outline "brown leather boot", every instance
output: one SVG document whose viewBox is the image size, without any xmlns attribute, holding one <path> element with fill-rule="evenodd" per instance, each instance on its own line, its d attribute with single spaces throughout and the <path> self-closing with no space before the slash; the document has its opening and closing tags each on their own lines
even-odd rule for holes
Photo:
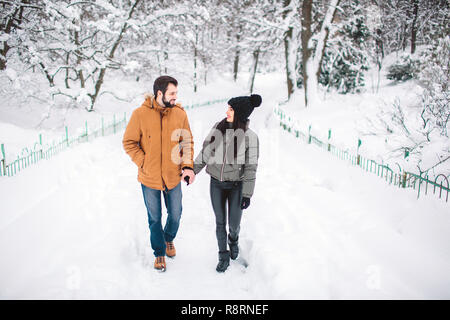
<svg viewBox="0 0 450 320">
<path fill-rule="evenodd" d="M 167 256 L 172 258 L 173 257 L 176 255 L 176 251 L 173 241 L 169 242 L 166 242 L 166 254 Z"/>
<path fill-rule="evenodd" d="M 154 268 L 161 271 L 165 271 L 166 270 L 166 266 L 165 257 L 163 256 L 159 256 L 155 258 Z"/>
</svg>

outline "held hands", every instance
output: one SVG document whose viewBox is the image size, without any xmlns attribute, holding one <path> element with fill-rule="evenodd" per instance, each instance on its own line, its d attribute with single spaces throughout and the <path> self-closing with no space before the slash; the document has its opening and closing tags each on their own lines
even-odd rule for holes
<svg viewBox="0 0 450 320">
<path fill-rule="evenodd" d="M 191 168 L 185 167 L 187 168 L 183 168 L 182 175 L 182 180 L 186 181 L 187 185 L 191 184 L 193 183 L 195 179 L 195 175 L 193 170 Z"/>
<path fill-rule="evenodd" d="M 241 205 L 241 209 L 247 209 L 249 207 L 250 203 L 250 198 L 244 197 L 242 199 Z"/>
</svg>

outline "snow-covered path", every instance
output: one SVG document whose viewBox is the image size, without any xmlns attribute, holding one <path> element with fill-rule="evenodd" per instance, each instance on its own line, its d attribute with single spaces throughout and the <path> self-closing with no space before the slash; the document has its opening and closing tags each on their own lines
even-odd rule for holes
<svg viewBox="0 0 450 320">
<path fill-rule="evenodd" d="M 98 139 L 93 142 L 76 147 L 26 170 L 13 178 L 0 180 L 1 207 L 0 224 L 0 298 L 43 298 L 90 299 L 101 298 L 186 299 L 301 299 L 308 298 L 331 299 L 360 298 L 450 298 L 450 216 L 447 203 L 430 198 L 415 199 L 415 194 L 389 186 L 379 179 L 336 159 L 311 145 L 305 145 L 280 130 L 271 114 L 272 101 L 268 100 L 261 108 L 253 113 L 251 125 L 260 137 L 261 153 L 255 193 L 250 208 L 244 212 L 241 229 L 241 253 L 250 262 L 247 269 L 234 261 L 225 274 L 215 272 L 217 257 L 214 217 L 209 198 L 209 176 L 204 172 L 198 175 L 193 185 L 183 187 L 183 217 L 176 241 L 177 255 L 175 259 L 167 259 L 167 273 L 158 273 L 153 268 L 153 257 L 148 238 L 147 218 L 140 187 L 136 179 L 136 168 L 122 149 L 121 134 Z M 225 115 L 225 106 L 217 105 L 188 112 L 198 153 L 202 140 L 211 126 Z"/>
</svg>

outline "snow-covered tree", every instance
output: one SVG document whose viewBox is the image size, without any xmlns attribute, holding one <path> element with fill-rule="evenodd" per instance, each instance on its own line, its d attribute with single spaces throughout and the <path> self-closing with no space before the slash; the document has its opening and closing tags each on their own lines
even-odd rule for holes
<svg viewBox="0 0 450 320">
<path fill-rule="evenodd" d="M 432 39 L 436 39 L 448 33 L 449 23 L 449 9 L 450 3 L 446 0 L 395 0 L 383 1 L 379 0 L 375 1 L 382 12 L 382 35 L 386 48 L 389 52 L 401 50 L 406 51 L 407 47 L 410 46 L 410 53 L 415 53 L 416 49 L 419 44 L 424 44 L 429 43 Z"/>
<path fill-rule="evenodd" d="M 20 53 L 20 49 L 29 39 L 29 33 L 39 22 L 39 17 L 42 13 L 43 7 L 44 9 L 43 1 L 35 0 L 11 0 L 9 1 L 0 1 L 0 70 L 5 70 L 9 54 L 16 54 Z"/>
<path fill-rule="evenodd" d="M 283 0 L 282 16 L 285 30 L 283 38 L 285 59 L 286 78 L 287 82 L 288 100 L 293 93 L 297 84 L 296 74 L 297 56 L 299 46 L 298 43 L 298 37 L 301 27 L 298 21 L 298 16 L 300 5 L 298 0 Z"/>
<path fill-rule="evenodd" d="M 330 36 L 326 46 L 320 69 L 319 79 L 319 83 L 328 88 L 332 87 L 336 89 L 341 93 L 352 93 L 357 92 L 365 85 L 364 76 L 364 72 L 369 69 L 369 40 L 371 35 L 366 23 L 367 17 L 367 13 L 363 5 L 357 0 L 341 1 L 341 10 L 337 14 L 336 19 L 340 22 L 336 22 L 334 35 Z"/>
<path fill-rule="evenodd" d="M 449 55 L 450 49 L 450 36 L 448 35 L 440 39 L 435 40 L 432 45 L 423 52 L 422 57 L 427 63 L 423 63 L 422 69 L 419 75 L 421 82 L 425 89 L 423 97 L 423 104 L 422 116 L 424 127 L 429 126 L 434 129 L 439 131 L 440 134 L 448 138 L 448 125 L 450 118 L 450 94 L 449 90 L 450 78 L 450 59 Z"/>
<path fill-rule="evenodd" d="M 320 22 L 319 32 L 313 33 L 314 22 L 313 15 L 313 0 L 304 0 L 302 7 L 302 31 L 301 35 L 302 39 L 302 53 L 303 79 L 305 95 L 305 107 L 312 106 L 317 102 L 318 88 L 318 80 L 321 66 L 326 46 L 332 27 L 332 23 L 337 11 L 340 0 L 330 0 L 328 4 L 325 7 L 325 13 L 322 20 Z"/>
<path fill-rule="evenodd" d="M 253 1 L 248 1 L 241 10 L 239 34 L 235 39 L 239 48 L 240 57 L 250 56 L 251 65 L 250 66 L 250 73 L 248 85 L 249 91 L 252 92 L 255 78 L 260 60 L 269 55 L 279 47 L 280 47 L 284 36 L 284 28 L 282 25 L 283 21 L 280 17 L 280 13 L 282 8 L 278 0 L 255 0 Z M 238 60 L 235 54 L 233 73 L 235 79 L 237 78 L 238 66 Z M 231 37 L 229 40 L 232 47 L 233 38 Z"/>
<path fill-rule="evenodd" d="M 208 22 L 210 18 L 208 11 L 206 9 L 206 2 L 197 0 L 190 3 L 190 7 L 186 8 L 182 2 L 178 5 L 177 15 L 165 20 L 166 24 L 169 24 L 171 30 L 166 34 L 170 34 L 171 45 L 179 48 L 183 48 L 186 54 L 186 58 L 192 63 L 192 81 L 194 92 L 197 92 L 197 89 L 200 78 L 200 64 L 202 61 L 204 65 L 208 59 L 208 55 L 203 39 L 208 30 Z M 163 22 L 160 26 L 164 26 Z"/>
<path fill-rule="evenodd" d="M 92 111 L 99 95 L 105 78 L 106 71 L 110 69 L 119 69 L 123 63 L 117 57 L 117 51 L 127 32 L 135 23 L 133 16 L 141 0 L 136 0 L 125 3 L 118 1 L 117 3 L 100 0 L 94 1 L 53 1 L 45 0 L 45 15 L 30 35 L 31 40 L 23 49 L 22 60 L 32 67 L 38 67 L 48 80 L 50 87 L 55 87 L 52 91 L 52 96 L 61 95 L 68 97 L 73 101 L 84 106 L 88 111 Z M 59 85 L 63 80 L 64 86 Z"/>
</svg>

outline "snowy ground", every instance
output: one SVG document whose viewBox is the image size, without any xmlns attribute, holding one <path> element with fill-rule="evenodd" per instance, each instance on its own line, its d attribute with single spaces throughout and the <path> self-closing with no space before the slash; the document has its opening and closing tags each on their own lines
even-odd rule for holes
<svg viewBox="0 0 450 320">
<path fill-rule="evenodd" d="M 281 130 L 272 114 L 272 108 L 279 96 L 267 94 L 262 106 L 251 115 L 251 127 L 260 135 L 261 153 L 255 193 L 250 207 L 244 213 L 241 229 L 241 254 L 250 263 L 247 268 L 233 261 L 225 275 L 215 272 L 217 257 L 214 217 L 209 198 L 209 176 L 203 171 L 192 185 L 183 187 L 183 214 L 180 229 L 176 239 L 177 257 L 168 260 L 167 272 L 159 273 L 154 270 L 145 208 L 135 166 L 121 148 L 121 134 L 98 139 L 71 149 L 24 171 L 15 177 L 0 179 L 2 211 L 0 218 L 0 299 L 54 298 L 73 299 L 135 298 L 140 299 L 373 299 L 450 299 L 450 216 L 447 202 L 430 197 L 417 198 L 413 191 L 399 190 L 378 178 L 335 158 L 313 145 L 305 145 Z M 196 153 L 210 126 L 225 115 L 226 107 L 221 104 L 188 112 L 196 144 Z M 259 90 L 263 95 L 269 88 L 260 83 Z"/>
</svg>

